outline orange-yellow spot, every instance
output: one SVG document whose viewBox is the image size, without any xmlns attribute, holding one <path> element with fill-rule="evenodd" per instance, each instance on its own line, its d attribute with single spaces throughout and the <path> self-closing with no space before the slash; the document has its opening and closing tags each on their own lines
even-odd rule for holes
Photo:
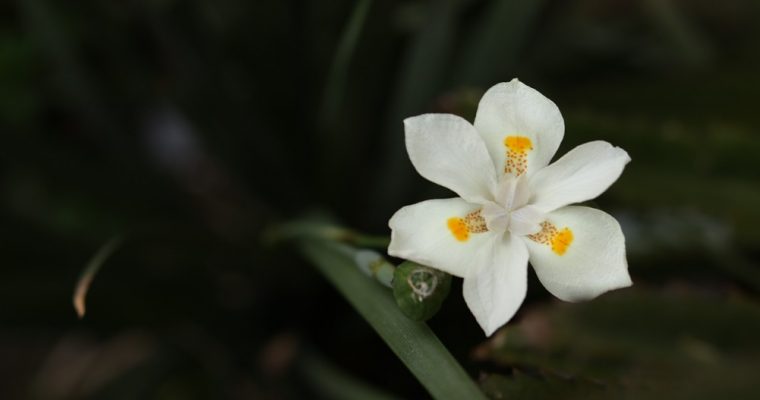
<svg viewBox="0 0 760 400">
<path fill-rule="evenodd" d="M 525 153 L 525 152 L 533 149 L 532 142 L 528 137 L 522 136 L 507 136 L 504 140 L 504 145 L 512 151 L 518 153 Z"/>
<path fill-rule="evenodd" d="M 456 217 L 452 217 L 447 220 L 447 225 L 453 236 L 459 241 L 463 242 L 469 240 L 469 230 L 467 224 L 463 218 Z"/>
<path fill-rule="evenodd" d="M 572 231 L 567 227 L 562 230 L 556 233 L 551 239 L 551 245 L 552 251 L 558 255 L 563 255 L 571 244 L 574 238 Z"/>
<path fill-rule="evenodd" d="M 567 227 L 563 228 L 562 230 L 558 230 L 554 224 L 548 221 L 545 221 L 540 224 L 542 228 L 540 232 L 526 236 L 535 242 L 550 246 L 550 247 L 554 253 L 560 256 L 564 255 L 574 240 L 573 232 Z"/>
<path fill-rule="evenodd" d="M 521 175 L 527 171 L 527 153 L 533 149 L 532 141 L 527 136 L 506 136 L 504 139 L 504 144 L 507 149 L 505 158 L 504 172 L 510 174 Z"/>
</svg>

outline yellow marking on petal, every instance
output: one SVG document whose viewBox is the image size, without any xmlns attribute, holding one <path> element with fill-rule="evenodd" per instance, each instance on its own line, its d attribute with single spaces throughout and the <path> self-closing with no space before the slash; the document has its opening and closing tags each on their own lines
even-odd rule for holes
<svg viewBox="0 0 760 400">
<path fill-rule="evenodd" d="M 525 153 L 525 152 L 533 149 L 532 142 L 528 137 L 522 136 L 507 136 L 504 140 L 504 144 L 509 150 L 520 153 Z"/>
<path fill-rule="evenodd" d="M 568 248 L 571 244 L 574 238 L 572 231 L 566 227 L 551 239 L 551 245 L 552 251 L 558 255 L 564 255 Z"/>
<path fill-rule="evenodd" d="M 545 221 L 540 224 L 542 229 L 539 233 L 526 236 L 530 239 L 536 242 L 550 246 L 554 253 L 560 256 L 564 255 L 574 240 L 573 231 L 566 227 L 559 231 L 555 225 L 548 221 Z"/>
<path fill-rule="evenodd" d="M 518 176 L 523 174 L 527 169 L 527 153 L 533 149 L 532 141 L 527 136 L 506 136 L 504 139 L 504 144 L 507 149 L 506 156 L 506 160 L 504 170 L 505 173 L 512 173 Z"/>
<path fill-rule="evenodd" d="M 464 219 L 457 217 L 452 217 L 447 220 L 447 225 L 452 234 L 458 241 L 463 242 L 469 240 L 469 231 L 465 222 Z"/>
<path fill-rule="evenodd" d="M 447 220 L 447 226 L 451 233 L 458 241 L 463 242 L 467 241 L 471 234 L 483 233 L 488 231 L 485 220 L 481 215 L 481 210 L 479 209 L 469 213 L 464 217 L 452 217 Z"/>
</svg>

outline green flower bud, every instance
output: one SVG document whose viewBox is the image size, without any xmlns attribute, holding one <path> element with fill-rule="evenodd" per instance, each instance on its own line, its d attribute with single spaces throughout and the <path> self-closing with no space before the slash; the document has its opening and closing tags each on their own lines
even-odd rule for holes
<svg viewBox="0 0 760 400">
<path fill-rule="evenodd" d="M 405 261 L 395 269 L 393 280 L 393 291 L 396 302 L 404 314 L 411 319 L 419 321 L 426 321 L 436 314 L 449 293 L 451 284 L 451 276 L 444 272 L 409 261 Z"/>
</svg>

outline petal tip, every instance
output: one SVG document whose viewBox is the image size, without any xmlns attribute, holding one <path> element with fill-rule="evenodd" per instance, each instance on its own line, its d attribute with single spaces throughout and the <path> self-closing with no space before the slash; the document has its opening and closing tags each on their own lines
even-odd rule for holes
<svg viewBox="0 0 760 400">
<path fill-rule="evenodd" d="M 624 277 L 620 282 L 618 287 L 612 289 L 610 290 L 621 289 L 633 286 L 633 282 L 631 278 L 629 273 L 626 272 L 626 273 Z"/>
<path fill-rule="evenodd" d="M 422 115 L 416 115 L 418 116 L 413 116 L 405 118 L 403 121 L 403 123 L 405 127 L 409 125 L 413 120 L 419 119 Z"/>
<path fill-rule="evenodd" d="M 499 323 L 498 318 L 496 318 L 492 315 L 482 315 L 484 314 L 474 312 L 472 308 L 471 309 L 477 322 L 481 329 L 484 333 L 486 337 L 490 337 L 501 327 L 507 323 L 509 319 Z"/>
<path fill-rule="evenodd" d="M 602 287 L 592 288 L 586 291 L 581 291 L 571 294 L 562 294 L 552 293 L 559 299 L 567 302 L 574 303 L 588 301 L 592 300 L 609 292 L 633 286 L 633 283 L 628 273 L 625 273 L 623 277 L 616 282 L 609 282 Z"/>
<path fill-rule="evenodd" d="M 501 322 L 497 320 L 492 320 L 485 324 L 481 324 L 481 328 L 484 332 L 487 337 L 491 336 L 508 322 L 512 318 L 508 318 L 508 319 Z"/>
<path fill-rule="evenodd" d="M 490 337 L 497 331 L 499 327 L 491 327 L 485 326 L 481 324 L 481 328 L 483 331 L 486 337 Z"/>
<path fill-rule="evenodd" d="M 607 142 L 603 142 L 605 143 L 609 146 L 611 147 L 609 148 L 619 156 L 624 159 L 624 164 L 630 163 L 631 159 L 631 158 L 627 151 L 619 146 L 615 146 Z"/>
<path fill-rule="evenodd" d="M 631 162 L 632 160 L 628 152 L 621 148 L 619 148 L 622 153 L 624 154 L 625 160 L 625 164 L 627 164 Z"/>
</svg>

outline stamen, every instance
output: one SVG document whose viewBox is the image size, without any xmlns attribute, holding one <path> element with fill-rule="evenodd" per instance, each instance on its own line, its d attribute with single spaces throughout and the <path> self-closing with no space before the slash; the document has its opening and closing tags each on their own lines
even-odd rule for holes
<svg viewBox="0 0 760 400">
<path fill-rule="evenodd" d="M 549 245 L 551 244 L 551 240 L 558 232 L 556 227 L 551 223 L 547 221 L 543 221 L 540 225 L 542 229 L 540 232 L 526 236 L 530 239 L 538 243 Z"/>
<path fill-rule="evenodd" d="M 478 210 L 471 212 L 466 215 L 465 219 L 468 229 L 471 233 L 480 233 L 487 232 L 488 230 L 485 219 L 482 217 L 480 208 Z"/>
<path fill-rule="evenodd" d="M 458 241 L 463 242 L 467 241 L 471 233 L 482 233 L 488 231 L 485 220 L 481 214 L 481 210 L 479 209 L 466 214 L 465 218 L 457 217 L 452 217 L 447 220 L 447 227 Z"/>
<path fill-rule="evenodd" d="M 504 144 L 507 149 L 506 156 L 506 161 L 504 171 L 506 173 L 511 173 L 517 176 L 522 175 L 527 169 L 527 153 L 534 149 L 531 140 L 525 136 L 506 136 L 504 140 Z"/>
<path fill-rule="evenodd" d="M 540 232 L 531 235 L 527 235 L 528 238 L 536 242 L 550 246 L 554 253 L 561 256 L 564 255 L 574 240 L 573 232 L 567 227 L 563 228 L 560 232 L 555 225 L 548 221 L 545 221 L 540 224 L 542 229 Z"/>
</svg>

